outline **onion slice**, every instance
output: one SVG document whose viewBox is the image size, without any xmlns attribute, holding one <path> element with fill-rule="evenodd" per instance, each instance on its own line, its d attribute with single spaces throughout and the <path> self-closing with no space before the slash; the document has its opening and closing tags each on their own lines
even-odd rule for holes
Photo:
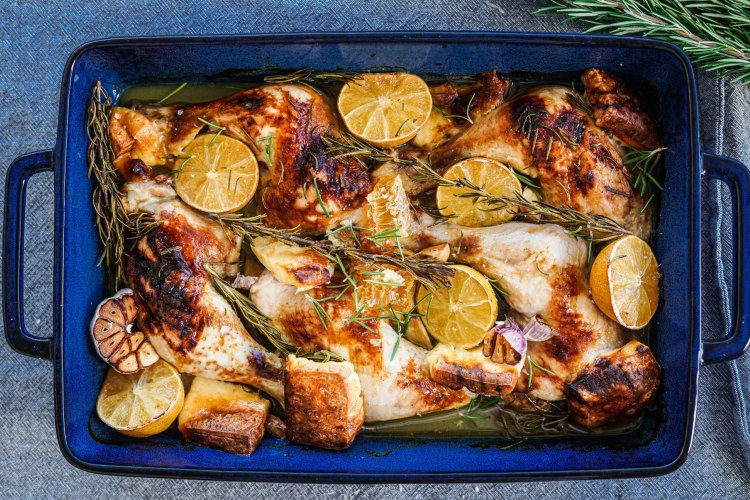
<svg viewBox="0 0 750 500">
<path fill-rule="evenodd" d="M 538 320 L 535 315 L 527 324 L 523 330 L 523 333 L 526 339 L 530 341 L 540 342 L 548 340 L 557 334 L 550 326 L 545 324 Z"/>
</svg>

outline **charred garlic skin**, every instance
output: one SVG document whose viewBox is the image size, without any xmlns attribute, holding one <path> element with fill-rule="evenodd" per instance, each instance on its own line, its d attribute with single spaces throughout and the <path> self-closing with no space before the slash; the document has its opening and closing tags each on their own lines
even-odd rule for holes
<svg viewBox="0 0 750 500">
<path fill-rule="evenodd" d="M 98 353 L 113 369 L 124 374 L 134 373 L 155 363 L 159 358 L 152 346 L 146 339 L 144 333 L 134 330 L 137 313 L 137 308 L 132 290 L 126 288 L 119 291 L 113 296 L 104 300 L 97 306 L 95 315 L 90 325 L 90 331 Z"/>
</svg>

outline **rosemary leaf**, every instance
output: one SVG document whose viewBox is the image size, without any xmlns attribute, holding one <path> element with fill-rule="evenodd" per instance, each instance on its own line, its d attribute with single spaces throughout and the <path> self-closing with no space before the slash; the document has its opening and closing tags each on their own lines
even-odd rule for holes
<svg viewBox="0 0 750 500">
<path fill-rule="evenodd" d="M 287 74 L 277 75 L 272 75 L 264 77 L 264 81 L 268 83 L 305 83 L 309 84 L 320 83 L 327 83 L 335 81 L 346 83 L 352 83 L 362 78 L 362 73 L 354 72 L 329 72 L 315 71 L 308 69 L 300 69 Z"/>
<path fill-rule="evenodd" d="M 176 88 L 171 92 L 157 102 L 157 104 L 163 104 L 186 87 L 188 85 L 186 81 Z"/>
<path fill-rule="evenodd" d="M 323 135 L 322 139 L 325 145 L 325 151 L 331 160 L 343 158 L 352 158 L 357 159 L 364 167 L 368 167 L 364 162 L 376 163 L 391 162 L 399 166 L 410 166 L 413 161 L 405 159 L 401 159 L 387 152 L 365 142 L 349 134 L 344 133 L 339 136 L 335 137 L 328 135 Z"/>
<path fill-rule="evenodd" d="M 437 106 L 433 105 L 433 109 L 437 112 L 444 118 L 448 121 L 452 118 L 460 119 L 470 124 L 474 123 L 470 116 L 470 110 L 474 100 L 476 96 L 476 93 L 473 93 L 466 107 L 466 111 L 464 115 L 458 115 L 448 114 L 443 110 Z"/>
<path fill-rule="evenodd" d="M 327 208 L 323 200 L 317 184 L 317 178 L 314 178 L 313 181 L 315 192 L 320 206 L 325 216 L 325 217 L 330 218 L 332 217 Z"/>
</svg>

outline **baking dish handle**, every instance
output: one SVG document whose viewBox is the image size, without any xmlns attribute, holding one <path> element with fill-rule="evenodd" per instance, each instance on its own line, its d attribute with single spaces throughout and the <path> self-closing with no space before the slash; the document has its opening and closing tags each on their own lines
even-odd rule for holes
<svg viewBox="0 0 750 500">
<path fill-rule="evenodd" d="M 732 278 L 732 287 L 735 292 L 734 300 L 730 314 L 730 326 L 728 336 L 720 340 L 702 341 L 702 364 L 709 364 L 736 359 L 744 353 L 750 343 L 750 257 L 747 253 L 750 249 L 750 172 L 745 165 L 734 159 L 708 154 L 703 154 L 703 175 L 708 178 L 720 180 L 729 186 L 732 194 L 732 208 L 735 227 L 733 231 L 734 271 Z"/>
<path fill-rule="evenodd" d="M 30 356 L 51 359 L 52 339 L 40 337 L 29 334 L 24 322 L 23 291 L 23 257 L 26 190 L 29 179 L 34 175 L 40 172 L 53 170 L 52 161 L 52 151 L 46 150 L 20 156 L 13 161 L 8 170 L 5 189 L 5 207 L 3 243 L 3 273 L 2 277 L 3 293 L 3 308 L 5 333 L 8 344 L 17 352 Z"/>
</svg>

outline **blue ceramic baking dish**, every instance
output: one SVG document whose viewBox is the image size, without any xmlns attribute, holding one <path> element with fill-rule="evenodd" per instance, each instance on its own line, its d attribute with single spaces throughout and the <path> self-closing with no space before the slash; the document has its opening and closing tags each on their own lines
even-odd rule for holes
<svg viewBox="0 0 750 500">
<path fill-rule="evenodd" d="M 603 36 L 484 32 L 480 33 L 398 33 L 308 34 L 130 39 L 113 39 L 89 43 L 76 50 L 68 60 L 62 80 L 58 136 L 55 149 L 21 156 L 10 166 L 7 177 L 3 255 L 3 293 L 5 330 L 8 343 L 19 352 L 53 361 L 57 432 L 62 452 L 73 465 L 95 472 L 130 475 L 317 482 L 385 482 L 408 481 L 440 482 L 644 476 L 671 472 L 684 461 L 691 445 L 696 407 L 696 386 L 700 364 L 722 362 L 741 356 L 750 339 L 750 266 L 742 259 L 747 252 L 750 209 L 750 174 L 738 161 L 702 153 L 699 140 L 697 95 L 693 70 L 684 53 L 672 45 L 650 39 Z M 252 456 L 239 456 L 181 443 L 175 430 L 145 441 L 120 438 L 98 425 L 92 414 L 105 366 L 95 353 L 87 331 L 90 318 L 104 291 L 105 277 L 97 262 L 99 247 L 90 200 L 92 185 L 86 174 L 86 107 L 92 86 L 99 79 L 110 94 L 130 82 L 194 82 L 267 73 L 280 69 L 359 70 L 393 65 L 420 74 L 441 73 L 472 74 L 491 69 L 506 73 L 572 74 L 594 66 L 647 82 L 657 91 L 663 138 L 668 148 L 655 251 L 663 269 L 664 306 L 656 315 L 651 345 L 665 372 L 657 410 L 636 430 L 625 435 L 530 439 L 509 449 L 487 438 L 403 439 L 361 436 L 350 450 L 338 452 L 310 449 L 268 437 Z M 713 342 L 701 341 L 700 320 L 701 268 L 700 209 L 701 177 L 717 178 L 730 186 L 733 196 L 735 258 L 733 324 L 725 339 Z M 25 189 L 30 177 L 41 171 L 55 172 L 54 330 L 51 338 L 36 337 L 25 328 L 23 317 L 23 240 Z"/>
</svg>

